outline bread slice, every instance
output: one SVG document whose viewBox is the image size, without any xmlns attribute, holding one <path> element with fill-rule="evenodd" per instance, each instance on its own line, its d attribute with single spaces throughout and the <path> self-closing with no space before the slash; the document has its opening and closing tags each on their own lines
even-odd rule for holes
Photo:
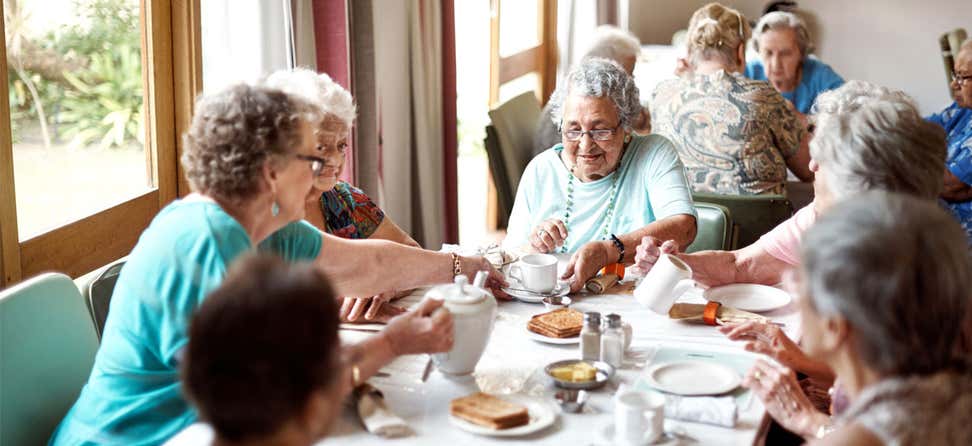
<svg viewBox="0 0 972 446">
<path fill-rule="evenodd" d="M 564 308 L 533 316 L 528 324 L 528 329 L 545 336 L 561 338 L 577 336 L 580 332 L 583 325 L 583 314 L 578 311 L 567 308 Z"/>
<path fill-rule="evenodd" d="M 524 425 L 529 423 L 529 414 L 526 407 L 512 403 L 485 393 L 479 392 L 467 396 L 455 399 L 450 402 L 450 411 L 452 415 L 475 424 L 498 430 L 507 429 Z"/>
</svg>

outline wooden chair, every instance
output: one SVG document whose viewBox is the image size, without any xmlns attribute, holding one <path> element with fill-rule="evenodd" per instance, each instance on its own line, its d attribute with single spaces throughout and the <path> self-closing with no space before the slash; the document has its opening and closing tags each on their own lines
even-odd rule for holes
<svg viewBox="0 0 972 446">
<path fill-rule="evenodd" d="M 0 292 L 0 416 L 0 445 L 35 445 L 46 444 L 53 431 L 77 398 L 91 371 L 98 346 L 98 339 L 82 295 L 70 277 L 59 273 L 45 273 Z"/>
</svg>

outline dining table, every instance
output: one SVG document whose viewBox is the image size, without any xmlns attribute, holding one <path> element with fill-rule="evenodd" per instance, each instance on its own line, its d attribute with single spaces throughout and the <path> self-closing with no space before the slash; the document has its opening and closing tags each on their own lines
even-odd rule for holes
<svg viewBox="0 0 972 446">
<path fill-rule="evenodd" d="M 614 415 L 613 396 L 621 386 L 637 389 L 644 386 L 646 369 L 663 360 L 708 360 L 731 365 L 741 377 L 759 355 L 745 351 L 742 342 L 730 341 L 713 326 L 670 319 L 641 306 L 630 292 L 637 277 L 630 272 L 621 285 L 601 295 L 574 294 L 571 308 L 584 312 L 616 313 L 632 326 L 632 338 L 621 367 L 603 387 L 589 391 L 589 399 L 580 413 L 566 413 L 560 410 L 552 397 L 557 390 L 543 368 L 554 361 L 580 358 L 579 345 L 557 345 L 536 341 L 525 327 L 532 316 L 547 311 L 542 304 L 516 301 L 499 301 L 493 332 L 473 374 L 461 377 L 447 376 L 434 369 L 423 379 L 429 355 L 401 356 L 368 381 L 383 393 L 388 408 L 408 424 L 414 434 L 402 438 L 386 439 L 367 432 L 349 404 L 335 423 L 322 445 L 335 444 L 376 445 L 380 444 L 413 445 L 518 444 L 522 442 L 543 445 L 611 445 Z M 478 391 L 502 396 L 524 396 L 549 403 L 556 412 L 556 420 L 549 426 L 537 432 L 513 438 L 478 435 L 458 428 L 450 419 L 449 401 Z M 665 418 L 664 427 L 671 444 L 753 445 L 763 443 L 770 419 L 759 399 L 742 386 L 732 392 L 737 409 L 736 426 L 728 427 Z M 798 340 L 801 323 L 793 301 L 762 315 L 781 326 L 788 336 Z M 342 342 L 354 342 L 370 335 L 367 329 L 345 325 L 341 332 Z M 705 303 L 702 287 L 694 286 L 678 298 L 678 302 Z M 419 289 L 394 304 L 410 307 L 421 300 L 425 289 Z M 559 255 L 559 272 L 566 268 L 567 255 Z"/>
</svg>

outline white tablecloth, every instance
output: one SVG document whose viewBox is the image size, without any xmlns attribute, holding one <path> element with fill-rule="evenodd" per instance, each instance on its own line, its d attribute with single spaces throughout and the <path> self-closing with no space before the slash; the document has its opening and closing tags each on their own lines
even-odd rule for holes
<svg viewBox="0 0 972 446">
<path fill-rule="evenodd" d="M 605 387 L 591 391 L 587 407 L 579 414 L 560 413 L 554 425 L 534 434 L 513 439 L 482 437 L 454 428 L 448 419 L 450 401 L 478 390 L 496 394 L 524 394 L 546 399 L 552 404 L 555 390 L 541 370 L 545 365 L 556 360 L 579 358 L 578 345 L 561 346 L 540 343 L 527 338 L 526 323 L 532 315 L 546 311 L 542 305 L 517 302 L 500 302 L 494 331 L 487 349 L 472 376 L 464 380 L 449 379 L 435 370 L 424 384 L 421 377 L 428 355 L 403 356 L 383 369 L 389 376 L 372 378 L 370 382 L 383 391 L 389 408 L 406 421 L 415 432 L 414 436 L 390 440 L 377 437 L 367 432 L 350 409 L 346 408 L 322 445 L 338 444 L 451 445 L 529 443 L 547 445 L 610 445 L 603 433 L 613 423 L 612 396 L 619 384 L 634 385 L 659 348 L 749 354 L 742 350 L 741 344 L 729 341 L 713 327 L 676 322 L 640 307 L 631 295 L 576 296 L 573 308 L 582 311 L 599 311 L 603 314 L 614 312 L 633 325 L 633 340 L 622 368 Z M 666 431 L 680 433 L 679 444 L 753 445 L 763 438 L 768 421 L 760 401 L 750 394 L 741 399 L 737 426 L 730 428 L 665 419 Z M 785 324 L 784 330 L 796 340 L 799 330 L 799 319 L 794 302 L 766 315 L 774 321 Z M 341 330 L 342 341 L 352 342 L 372 334 L 359 331 Z M 681 298 L 680 302 L 704 302 L 701 289 L 694 289 Z M 422 293 L 418 292 L 398 302 L 409 306 L 419 301 Z"/>
</svg>

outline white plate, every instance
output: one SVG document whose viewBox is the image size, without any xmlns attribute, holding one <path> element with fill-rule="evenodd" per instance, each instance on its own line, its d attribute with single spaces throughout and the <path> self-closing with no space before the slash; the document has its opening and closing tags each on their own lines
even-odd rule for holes
<svg viewBox="0 0 972 446">
<path fill-rule="evenodd" d="M 522 395 L 503 395 L 498 397 L 510 402 L 526 406 L 528 411 L 530 420 L 528 424 L 522 426 L 506 429 L 498 430 L 474 424 L 449 414 L 450 423 L 462 430 L 479 435 L 502 437 L 510 437 L 526 435 L 539 431 L 553 424 L 557 417 L 557 410 L 552 404 L 542 400 Z"/>
<path fill-rule="evenodd" d="M 580 341 L 580 336 L 578 335 L 573 337 L 563 338 L 558 338 L 548 337 L 531 331 L 527 328 L 527 333 L 529 338 L 535 341 L 544 343 L 562 345 L 578 344 Z"/>
<path fill-rule="evenodd" d="M 703 295 L 707 300 L 719 302 L 727 306 L 745 311 L 756 312 L 768 312 L 785 306 L 791 302 L 791 296 L 783 290 L 765 285 L 751 284 L 734 284 L 706 289 Z"/>
<path fill-rule="evenodd" d="M 737 372 L 726 366 L 712 362 L 694 361 L 677 361 L 654 365 L 647 372 L 647 380 L 649 385 L 664 392 L 680 395 L 690 396 L 723 394 L 732 391 L 740 385 L 742 379 Z"/>
<path fill-rule="evenodd" d="M 569 283 L 565 282 L 558 282 L 557 287 L 549 293 L 536 293 L 511 290 L 510 288 L 523 289 L 526 289 L 524 287 L 517 279 L 507 276 L 510 287 L 502 289 L 511 296 L 520 301 L 528 303 L 542 303 L 543 298 L 553 296 L 563 296 L 569 294 L 570 288 Z"/>
</svg>

